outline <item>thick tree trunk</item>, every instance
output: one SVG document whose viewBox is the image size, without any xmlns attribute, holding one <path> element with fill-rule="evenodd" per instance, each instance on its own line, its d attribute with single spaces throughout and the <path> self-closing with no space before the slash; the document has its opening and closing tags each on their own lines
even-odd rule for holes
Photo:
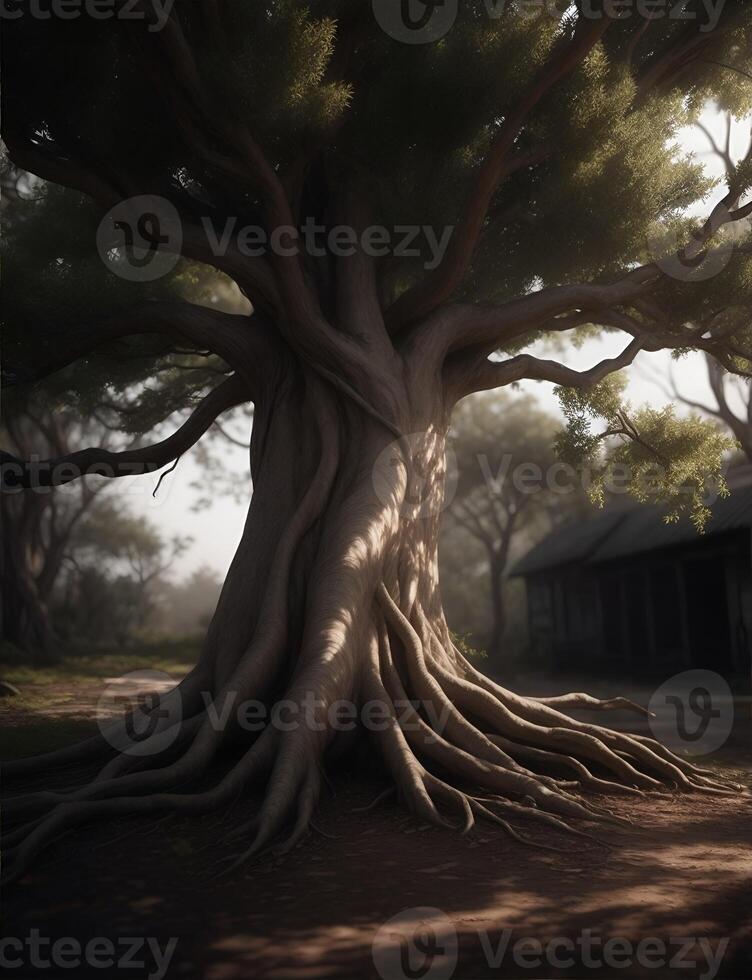
<svg viewBox="0 0 752 980">
<path fill-rule="evenodd" d="M 384 265 L 356 246 L 349 254 L 315 257 L 283 244 L 251 259 L 238 248 L 210 249 L 196 223 L 196 197 L 162 166 L 148 180 L 143 166 L 99 167 L 97 152 L 82 155 L 33 139 L 33 126 L 5 127 L 13 159 L 40 175 L 91 196 L 109 211 L 122 195 L 161 190 L 184 212 L 181 256 L 210 264 L 233 278 L 253 307 L 251 316 L 225 314 L 195 304 L 147 301 L 92 323 L 71 323 L 56 341 L 49 330 L 28 365 L 39 378 L 115 340 L 148 332 L 219 356 L 234 373 L 206 396 L 176 433 L 153 446 L 117 452 L 95 447 L 64 455 L 75 473 L 99 466 L 124 476 L 135 462 L 147 473 L 174 461 L 203 435 L 221 412 L 248 399 L 256 405 L 251 463 L 255 487 L 245 529 L 195 670 L 157 706 L 140 713 L 151 725 L 133 753 L 132 718 L 116 723 L 101 737 L 32 762 L 10 764 L 6 775 L 110 756 L 95 780 L 67 793 L 45 793 L 11 799 L 4 820 L 22 824 L 5 840 L 4 867 L 17 877 L 44 845 L 84 819 L 167 810 L 190 813 L 234 805 L 249 787 L 264 781 L 264 803 L 237 835 L 249 840 L 241 861 L 292 827 L 283 847 L 292 847 L 307 829 L 318 797 L 323 764 L 338 735 L 330 714 L 340 702 L 380 705 L 382 725 L 361 723 L 406 806 L 423 819 L 469 828 L 477 817 L 495 821 L 520 840 L 511 820 L 582 835 L 569 822 L 620 822 L 606 807 L 588 802 L 585 793 L 636 793 L 668 786 L 705 793 L 732 793 L 733 789 L 647 738 L 575 720 L 559 709 L 640 708 L 621 698 L 600 702 L 581 693 L 545 699 L 519 696 L 481 675 L 453 646 L 442 610 L 436 557 L 446 434 L 452 405 L 467 394 L 531 379 L 587 389 L 632 362 L 643 349 L 698 347 L 730 361 L 738 356 L 735 334 L 698 330 L 693 318 L 675 324 L 662 313 L 660 265 L 626 263 L 619 276 L 538 288 L 498 304 L 475 301 L 480 246 L 505 183 L 549 154 L 529 151 L 526 129 L 538 106 L 589 57 L 610 25 L 608 17 L 572 25 L 571 40 L 561 37 L 523 92 L 505 109 L 468 181 L 467 194 L 443 256 L 431 271 L 391 258 Z M 299 227 L 307 215 L 362 232 L 390 210 L 376 178 L 349 153 L 333 152 L 335 127 L 320 140 L 304 138 L 299 153 L 252 131 L 241 113 L 225 109 L 179 17 L 154 45 L 138 45 L 147 77 L 164 78 L 170 114 L 180 121 L 175 163 L 185 150 L 187 173 L 217 216 L 235 205 L 259 218 L 270 240 Z M 582 371 L 524 352 L 531 337 L 584 324 L 616 327 L 630 338 L 619 354 Z M 729 181 L 728 193 L 677 259 L 696 259 L 722 225 L 745 219 L 738 180 Z M 293 726 L 270 720 L 259 735 L 241 726 L 236 706 L 247 699 L 314 710 Z M 239 760 L 212 784 L 212 766 L 230 736 L 245 749 Z M 652 60 L 636 89 L 642 95 L 656 77 L 673 74 L 671 51 Z M 31 486 L 30 468 L 22 464 L 13 486 Z"/>
<path fill-rule="evenodd" d="M 133 754 L 132 726 L 117 722 L 102 738 L 43 758 L 42 764 L 82 761 L 104 754 L 110 756 L 96 780 L 69 794 L 45 793 L 9 800 L 6 810 L 11 821 L 28 822 L 6 840 L 15 877 L 50 839 L 84 819 L 165 809 L 191 813 L 227 806 L 260 780 L 266 780 L 264 803 L 234 835 L 248 840 L 238 862 L 269 844 L 289 825 L 282 851 L 293 846 L 307 830 L 320 793 L 322 765 L 342 737 L 342 706 L 384 762 L 403 802 L 423 820 L 469 828 L 477 817 L 493 820 L 519 840 L 524 840 L 508 820 L 548 825 L 566 833 L 582 834 L 569 821 L 621 821 L 608 810 L 587 801 L 580 792 L 639 792 L 671 781 L 705 793 L 732 791 L 650 740 L 575 721 L 556 709 L 563 707 L 637 707 L 621 699 L 603 703 L 579 694 L 551 700 L 518 697 L 479 674 L 454 647 L 443 614 L 439 585 L 437 547 L 444 479 L 447 420 L 439 405 L 414 417 L 401 438 L 315 377 L 297 375 L 257 404 L 251 452 L 254 490 L 246 525 L 196 668 L 160 705 L 160 713 Z M 184 787 L 206 780 L 223 744 L 230 739 L 244 749 L 239 761 L 211 788 L 190 792 Z M 279 709 L 258 735 L 243 727 L 240 706 L 251 700 Z M 6 767 L 11 777 L 38 764 L 21 762 Z"/>
</svg>

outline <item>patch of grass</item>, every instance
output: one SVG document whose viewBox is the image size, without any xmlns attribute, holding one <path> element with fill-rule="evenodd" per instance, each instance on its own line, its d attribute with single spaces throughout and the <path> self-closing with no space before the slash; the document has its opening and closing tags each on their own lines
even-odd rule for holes
<svg viewBox="0 0 752 980">
<path fill-rule="evenodd" d="M 137 670 L 146 669 L 161 671 L 175 677 L 183 677 L 196 662 L 199 651 L 199 643 L 190 641 L 166 642 L 142 645 L 132 648 L 120 648 L 72 651 L 57 664 L 46 666 L 37 666 L 18 662 L 15 658 L 9 662 L 0 661 L 0 672 L 3 678 L 23 690 L 24 685 L 45 686 L 82 684 L 103 678 L 117 676 Z"/>
<path fill-rule="evenodd" d="M 452 641 L 462 655 L 468 659 L 473 660 L 483 660 L 488 658 L 488 654 L 484 649 L 476 648 L 470 642 L 472 633 L 458 634 L 450 630 L 450 634 Z"/>
<path fill-rule="evenodd" d="M 0 758 L 11 759 L 47 752 L 96 734 L 95 706 L 106 679 L 145 669 L 159 671 L 179 680 L 194 666 L 199 652 L 199 642 L 171 641 L 146 644 L 132 648 L 92 649 L 71 651 L 58 664 L 38 667 L 22 662 L 15 655 L 8 660 L 0 659 L 0 677 L 20 689 L 20 696 L 0 699 Z"/>
</svg>

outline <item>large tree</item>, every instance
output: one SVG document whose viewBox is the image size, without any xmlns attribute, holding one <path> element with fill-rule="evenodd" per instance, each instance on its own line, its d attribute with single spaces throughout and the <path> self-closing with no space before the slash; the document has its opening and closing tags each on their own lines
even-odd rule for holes
<svg viewBox="0 0 752 980">
<path fill-rule="evenodd" d="M 93 510 L 70 542 L 66 573 L 59 585 L 55 613 L 63 632 L 74 639 L 123 644 L 137 637 L 143 637 L 145 629 L 150 626 L 166 584 L 164 575 L 191 544 L 191 538 L 177 536 L 167 541 L 151 521 L 127 512 L 110 499 L 102 501 Z"/>
<path fill-rule="evenodd" d="M 70 553 L 70 543 L 108 483 L 94 478 L 80 480 L 72 492 L 61 492 L 49 486 L 45 492 L 29 493 L 22 490 L 4 492 L 0 497 L 0 512 L 3 526 L 0 568 L 0 636 L 28 655 L 30 660 L 38 663 L 53 662 L 60 657 L 60 644 L 50 613 L 50 603 L 55 585 Z M 107 427 L 87 419 L 84 424 L 74 413 L 44 405 L 34 406 L 26 404 L 16 410 L 5 401 L 3 423 L 3 445 L 14 454 L 29 458 L 36 452 L 65 456 L 75 440 L 96 438 L 103 444 L 110 434 Z"/>
<path fill-rule="evenodd" d="M 683 389 L 672 371 L 669 372 L 669 386 L 662 385 L 668 396 L 691 409 L 713 417 L 730 430 L 747 459 L 752 463 L 752 389 L 748 378 L 730 375 L 710 356 L 706 356 L 706 367 L 708 384 L 712 398 L 702 402 L 688 395 Z"/>
<path fill-rule="evenodd" d="M 704 223 L 686 219 L 685 210 L 711 190 L 701 168 L 677 147 L 676 134 L 713 98 L 740 117 L 752 106 L 747 64 L 752 36 L 749 4 L 725 4 L 710 20 L 706 4 L 689 2 L 681 19 L 608 16 L 591 3 L 540 7 L 510 3 L 490 17 L 487 2 L 463 2 L 453 27 L 436 43 L 408 44 L 381 28 L 367 0 L 216 2 L 176 3 L 166 20 L 139 2 L 146 20 L 12 19 L 5 27 L 4 137 L 16 165 L 90 198 L 101 214 L 134 195 L 168 201 L 181 217 L 183 258 L 212 265 L 236 281 L 253 307 L 243 316 L 163 297 L 149 302 L 148 283 L 68 290 L 65 305 L 46 290 L 6 346 L 9 377 L 19 384 L 78 360 L 84 376 L 91 353 L 112 341 L 214 352 L 231 370 L 173 435 L 155 445 L 118 455 L 87 447 L 66 457 L 66 467 L 10 465 L 8 479 L 27 486 L 101 468 L 111 474 L 161 468 L 183 454 L 230 406 L 253 401 L 252 495 L 246 525 L 197 666 L 161 707 L 159 720 L 138 756 L 116 751 L 119 730 L 36 762 L 8 765 L 9 775 L 41 765 L 111 756 L 96 780 L 70 792 L 24 796 L 8 805 L 9 819 L 29 821 L 8 837 L 10 875 L 19 874 L 50 839 L 84 819 L 165 809 L 188 813 L 226 806 L 250 786 L 265 785 L 264 802 L 239 834 L 244 860 L 290 827 L 283 849 L 305 834 L 319 794 L 324 753 L 337 744 L 329 710 L 343 699 L 381 704 L 387 716 L 367 732 L 407 807 L 424 819 L 467 827 L 480 815 L 512 829 L 518 818 L 564 830 L 579 822 L 619 820 L 585 798 L 588 791 L 639 792 L 669 785 L 697 793 L 727 792 L 715 778 L 650 740 L 574 720 L 560 709 L 624 707 L 580 694 L 544 699 L 518 696 L 479 673 L 454 647 L 442 611 L 436 555 L 447 434 L 454 405 L 471 392 L 538 378 L 586 393 L 571 403 L 572 445 L 586 452 L 588 410 L 617 413 L 615 388 L 593 401 L 586 392 L 646 349 L 706 350 L 727 370 L 750 371 L 748 238 L 720 263 L 714 246 L 749 214 L 750 160 L 736 166 L 724 195 Z M 210 779 L 221 746 L 239 730 L 233 706 L 247 698 L 315 707 L 299 725 L 268 725 L 258 737 L 240 731 L 246 750 L 220 778 Z M 668 497 L 720 467 L 720 448 L 693 431 L 686 440 L 654 418 L 642 417 L 682 464 L 668 467 L 656 489 Z M 524 350 L 535 339 L 554 332 L 562 341 L 583 326 L 622 334 L 623 351 L 581 371 Z M 212 249 L 229 218 L 264 229 L 271 247 L 253 256 L 237 236 Z M 421 229 L 419 255 L 385 246 L 372 227 Z M 336 233 L 336 247 L 294 247 L 293 231 L 314 223 Z M 618 425 L 640 460 L 651 448 L 625 413 Z M 61 253 L 51 270 L 58 279 L 76 276 L 76 240 L 73 260 Z M 156 245 L 160 236 L 152 206 L 135 224 Z M 660 250 L 654 233 L 658 221 L 676 245 Z M 574 770 L 576 786 L 550 775 Z M 180 700 L 180 722 L 168 709 Z"/>
</svg>

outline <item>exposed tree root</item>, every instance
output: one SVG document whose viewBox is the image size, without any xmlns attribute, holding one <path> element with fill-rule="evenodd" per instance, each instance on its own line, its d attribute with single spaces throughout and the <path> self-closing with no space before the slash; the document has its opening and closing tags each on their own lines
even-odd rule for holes
<svg viewBox="0 0 752 980">
<path fill-rule="evenodd" d="M 27 827 L 21 843 L 4 853 L 4 865 L 9 864 L 11 869 L 4 877 L 5 884 L 15 881 L 28 867 L 32 860 L 61 834 L 88 821 L 99 819 L 115 819 L 132 814 L 151 814 L 162 811 L 187 814 L 198 814 L 212 811 L 227 803 L 271 761 L 275 741 L 274 734 L 270 728 L 214 788 L 209 790 L 186 794 L 173 794 L 163 793 L 144 796 L 119 796 L 87 803 L 71 802 L 59 804 L 46 819 L 36 822 L 31 828 Z"/>
<path fill-rule="evenodd" d="M 535 703 L 554 708 L 585 709 L 602 711 L 613 710 L 626 710 L 647 716 L 651 713 L 644 707 L 628 699 L 622 697 L 600 700 L 585 693 L 571 693 L 566 695 L 544 698 L 537 697 L 530 699 Z"/>
<path fill-rule="evenodd" d="M 667 323 L 653 294 L 666 276 L 656 261 L 626 268 L 611 280 L 548 285 L 498 304 L 458 302 L 473 278 L 477 248 L 504 182 L 537 159 L 522 151 L 530 115 L 593 52 L 612 18 L 573 23 L 571 43 L 561 40 L 528 89 L 498 124 L 445 254 L 435 268 L 414 279 L 410 267 L 388 263 L 388 275 L 358 247 L 346 262 L 276 249 L 250 260 L 233 247 L 220 257 L 198 242 L 194 220 L 184 222 L 183 258 L 211 263 L 233 278 L 253 308 L 252 316 L 228 314 L 187 303 L 148 302 L 77 327 L 38 356 L 40 378 L 98 349 L 105 342 L 148 333 L 221 357 L 234 374 L 205 397 L 177 433 L 157 445 L 115 454 L 90 449 L 44 463 L 21 463 L 20 487 L 69 479 L 104 462 L 119 477 L 135 462 L 148 470 L 175 460 L 203 434 L 225 408 L 250 400 L 255 407 L 250 457 L 253 493 L 245 528 L 195 670 L 158 707 L 180 704 L 180 721 L 163 716 L 134 753 L 125 721 L 78 746 L 5 766 L 5 780 L 55 768 L 100 767 L 90 782 L 73 777 L 67 792 L 28 793 L 6 803 L 2 823 L 10 828 L 3 870 L 12 881 L 52 842 L 87 820 L 156 813 L 202 813 L 232 806 L 253 787 L 264 786 L 263 803 L 232 836 L 243 843 L 231 871 L 273 845 L 282 853 L 297 845 L 312 826 L 329 750 L 343 745 L 329 714 L 339 702 L 380 704 L 383 724 L 362 722 L 406 807 L 421 819 L 468 833 L 478 819 L 493 821 L 517 841 L 534 844 L 512 822 L 582 838 L 602 826 L 631 826 L 602 797 L 671 792 L 731 796 L 741 787 L 672 753 L 654 740 L 571 718 L 567 709 L 646 711 L 624 697 L 599 700 L 583 693 L 533 699 L 510 692 L 476 670 L 453 645 L 441 606 L 437 551 L 446 472 L 446 444 L 453 408 L 464 395 L 529 379 L 585 389 L 631 363 L 641 350 L 696 348 L 712 354 L 731 371 L 739 356 L 734 333 L 709 329 L 715 321 Z M 205 199 L 220 208 L 235 181 L 269 233 L 298 227 L 304 200 L 349 227 L 367 226 L 376 201 L 365 172 L 339 181 L 316 153 L 305 152 L 289 171 L 278 153 L 272 159 L 235 112 L 225 115 L 178 16 L 152 45 L 138 45 L 140 54 L 172 93 L 191 172 L 197 164 Z M 16 164 L 92 196 L 109 211 L 124 191 L 140 193 L 138 176 L 82 167 L 50 139 L 42 147 L 27 123 L 14 132 L 13 118 L 4 135 Z M 596 326 L 616 326 L 630 337 L 622 352 L 582 371 L 523 352 L 493 360 L 492 351 L 521 348 L 537 333 L 573 329 L 595 315 Z M 678 260 L 698 258 L 722 226 L 746 220 L 752 205 L 739 203 L 746 164 L 729 177 L 727 193 Z M 250 736 L 237 715 L 240 702 L 296 707 L 298 723 L 290 729 L 272 715 L 261 734 Z M 218 782 L 212 775 L 230 742 L 245 751 Z M 656 59 L 658 74 L 675 75 L 672 50 Z M 694 51 L 678 68 L 704 58 L 703 44 Z M 174 187 L 177 205 L 192 196 Z M 308 695 L 317 703 L 307 718 Z"/>
<path fill-rule="evenodd" d="M 632 827 L 624 817 L 584 794 L 606 797 L 675 790 L 718 795 L 737 794 L 741 788 L 676 756 L 653 739 L 580 722 L 558 709 L 643 710 L 623 698 L 600 701 L 583 694 L 541 699 L 516 696 L 478 672 L 451 646 L 443 619 L 429 618 L 411 576 L 403 574 L 395 597 L 383 581 L 377 582 L 368 616 L 336 630 L 328 626 L 310 636 L 285 696 L 302 707 L 306 690 L 314 690 L 319 713 L 341 697 L 377 704 L 383 708 L 383 724 L 368 732 L 394 783 L 362 811 L 367 812 L 396 790 L 403 804 L 421 820 L 468 834 L 478 820 L 491 821 L 519 843 L 558 850 L 535 835 L 554 832 L 609 847 L 597 834 L 598 826 Z M 270 724 L 214 787 L 200 788 L 228 732 L 211 726 L 205 710 L 196 712 L 197 674 L 187 678 L 175 696 L 186 695 L 191 711 L 176 731 L 169 727 L 150 735 L 147 755 L 115 754 L 92 781 L 67 793 L 48 791 L 10 798 L 5 805 L 5 866 L 7 882 L 17 879 L 44 848 L 86 821 L 160 812 L 193 814 L 228 808 L 268 774 L 263 801 L 251 818 L 226 834 L 223 844 L 245 840 L 245 848 L 228 858 L 227 875 L 269 848 L 278 856 L 297 846 L 311 830 L 324 778 L 322 764 L 332 732 L 300 723 L 290 732 Z M 285 638 L 284 627 L 272 616 L 264 618 L 232 676 L 210 703 L 215 712 L 249 694 Z M 282 571 L 270 581 L 270 604 L 284 593 L 294 546 L 309 525 L 332 476 L 323 460 L 315 494 L 304 497 L 295 529 L 279 543 Z M 38 759 L 39 767 L 80 764 L 101 758 L 109 742 L 106 737 Z M 27 774 L 30 762 L 8 766 L 6 777 Z M 525 823 L 533 836 L 521 833 L 514 824 Z"/>
<path fill-rule="evenodd" d="M 377 807 L 387 799 L 391 798 L 396 793 L 396 787 L 392 786 L 387 788 L 380 793 L 368 804 L 361 807 L 354 808 L 349 812 L 354 813 L 368 813 Z"/>
</svg>

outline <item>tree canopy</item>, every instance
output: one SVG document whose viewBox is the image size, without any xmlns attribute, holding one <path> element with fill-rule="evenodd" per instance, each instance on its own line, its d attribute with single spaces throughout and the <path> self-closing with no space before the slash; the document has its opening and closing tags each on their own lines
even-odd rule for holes
<svg viewBox="0 0 752 980">
<path fill-rule="evenodd" d="M 336 280 L 343 263 L 304 255 L 300 261 L 270 255 L 242 261 L 234 242 L 223 256 L 211 256 L 201 221 L 221 230 L 231 218 L 270 229 L 312 218 L 326 226 L 405 225 L 453 230 L 439 267 L 425 272 L 426 241 L 419 256 L 378 259 L 378 284 L 387 323 L 393 333 L 418 323 L 450 298 L 474 304 L 445 318 L 445 344 L 458 363 L 485 354 L 466 385 L 501 384 L 523 375 L 580 381 L 547 366 L 519 360 L 489 369 L 484 363 L 489 351 L 515 349 L 534 331 L 570 329 L 590 318 L 603 329 L 622 329 L 635 338 L 623 361 L 639 347 L 711 348 L 727 367 L 745 368 L 751 260 L 740 255 L 709 281 L 667 276 L 645 246 L 656 221 L 671 229 L 679 250 L 698 227 L 685 213 L 711 189 L 700 165 L 677 147 L 677 134 L 711 99 L 740 117 L 752 110 L 752 85 L 744 69 L 751 44 L 749 4 L 726 4 L 712 30 L 704 4 L 689 3 L 684 19 L 609 18 L 594 5 L 567 5 L 559 17 L 511 2 L 495 17 L 484 2 L 463 2 L 452 30 L 436 44 L 404 45 L 380 29 L 369 2 L 279 2 L 177 3 L 160 31 L 149 1 L 139 5 L 147 20 L 17 19 L 6 25 L 4 113 L 5 141 L 18 165 L 95 198 L 99 212 L 70 191 L 49 191 L 62 199 L 55 220 L 39 219 L 46 248 L 35 238 L 38 289 L 19 300 L 21 341 L 10 329 L 7 340 L 12 376 L 24 378 L 24 358 L 14 345 L 63 337 L 139 295 L 98 262 L 93 241 L 100 208 L 136 194 L 157 194 L 176 204 L 184 224 L 184 254 L 234 273 L 257 311 L 309 320 L 304 332 L 313 334 L 309 290 L 293 281 L 302 267 L 331 330 L 353 332 Z M 749 158 L 736 168 L 713 229 L 729 220 L 752 178 Z M 327 361 L 353 356 L 332 342 Z M 166 282 L 142 291 L 164 299 Z M 518 310 L 505 304 L 535 291 Z"/>
</svg>

